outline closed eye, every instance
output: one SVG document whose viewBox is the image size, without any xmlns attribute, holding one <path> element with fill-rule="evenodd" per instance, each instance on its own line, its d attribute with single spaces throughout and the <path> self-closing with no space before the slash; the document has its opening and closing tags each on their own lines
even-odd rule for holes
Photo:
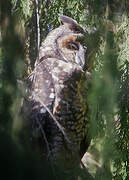
<svg viewBox="0 0 129 180">
<path fill-rule="evenodd" d="M 66 44 L 66 48 L 72 50 L 79 50 L 79 46 L 78 43 L 74 42 L 69 42 Z"/>
</svg>

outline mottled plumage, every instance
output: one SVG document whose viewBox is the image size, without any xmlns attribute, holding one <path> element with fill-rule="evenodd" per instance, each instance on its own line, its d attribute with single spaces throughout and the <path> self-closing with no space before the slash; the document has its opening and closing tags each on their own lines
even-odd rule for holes
<svg viewBox="0 0 129 180">
<path fill-rule="evenodd" d="M 87 87 L 87 79 L 86 74 L 84 70 L 85 64 L 85 51 L 83 47 L 79 41 L 79 38 L 82 38 L 83 29 L 77 22 L 70 18 L 65 16 L 60 15 L 60 19 L 62 20 L 63 24 L 54 30 L 50 32 L 40 48 L 39 57 L 36 61 L 34 70 L 32 74 L 29 78 L 29 83 L 31 84 L 30 93 L 26 104 L 27 108 L 27 117 L 31 131 L 30 136 L 32 141 L 36 142 L 36 146 L 43 147 L 40 149 L 41 155 L 45 156 L 58 166 L 58 165 L 63 169 L 68 170 L 73 168 L 79 164 L 81 158 L 85 152 L 89 144 L 88 129 L 89 131 L 88 116 L 88 108 L 86 103 Z"/>
</svg>

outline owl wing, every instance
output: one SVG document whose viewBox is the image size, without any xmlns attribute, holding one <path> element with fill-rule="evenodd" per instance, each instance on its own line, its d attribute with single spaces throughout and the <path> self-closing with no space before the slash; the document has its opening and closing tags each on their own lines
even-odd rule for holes
<svg viewBox="0 0 129 180">
<path fill-rule="evenodd" d="M 32 131 L 31 135 L 32 137 L 36 136 L 37 138 L 37 134 L 39 137 L 41 133 L 41 126 L 43 129 L 45 125 L 46 127 L 46 122 L 49 122 L 50 118 L 50 113 L 52 113 L 53 105 L 55 97 L 55 89 L 53 80 L 51 72 L 52 67 L 53 68 L 51 63 L 50 62 L 54 60 L 51 58 L 50 57 L 51 60 L 45 59 L 40 63 L 36 66 L 32 74 L 29 78 L 29 89 L 31 89 L 29 93 L 29 97 L 27 101 L 26 100 L 27 112 L 27 119 L 29 119 L 29 123 L 30 125 L 27 124 L 27 126 L 31 126 L 31 131 Z"/>
<path fill-rule="evenodd" d="M 75 64 L 65 62 L 59 59 L 53 58 L 48 58 L 46 59 L 45 59 L 35 67 L 33 74 L 30 78 L 31 90 L 29 101 L 29 106 L 28 111 L 29 111 L 28 115 L 28 119 L 30 119 L 30 124 L 33 124 L 34 130 L 35 132 L 36 126 L 38 131 L 39 127 L 40 126 L 36 123 L 39 122 L 43 125 L 48 124 L 51 120 L 49 119 L 52 119 L 52 121 L 57 121 L 53 118 L 53 115 L 57 115 L 59 111 L 63 112 L 64 111 L 67 115 L 69 108 L 67 108 L 71 105 L 67 102 L 72 100 L 72 94 L 73 88 L 77 90 L 75 81 L 79 79 L 81 75 L 82 71 L 82 67 Z M 58 129 L 59 127 L 64 135 L 65 135 L 64 131 L 62 129 L 58 123 L 59 122 L 56 122 L 58 127 Z"/>
<path fill-rule="evenodd" d="M 39 101 L 42 107 L 44 105 L 45 107 L 49 107 L 51 106 L 53 101 L 54 101 L 55 93 L 55 92 L 51 70 L 53 68 L 51 62 L 46 60 L 43 61 L 35 67 L 34 73 L 34 77 L 32 87 L 32 95 L 35 100 L 35 101 Z M 41 112 L 42 114 L 42 109 Z M 52 59 L 51 57 L 50 59 Z"/>
<path fill-rule="evenodd" d="M 62 89 L 64 88 L 63 83 L 69 79 L 71 79 L 70 78 L 72 74 L 75 70 L 82 71 L 81 67 L 79 67 L 70 63 L 67 63 L 61 60 L 54 58 L 48 58 L 44 60 L 35 67 L 32 84 L 32 94 L 33 98 L 37 101 L 41 101 L 39 102 L 46 107 L 51 107 L 54 102 L 56 98 L 59 94 Z"/>
</svg>

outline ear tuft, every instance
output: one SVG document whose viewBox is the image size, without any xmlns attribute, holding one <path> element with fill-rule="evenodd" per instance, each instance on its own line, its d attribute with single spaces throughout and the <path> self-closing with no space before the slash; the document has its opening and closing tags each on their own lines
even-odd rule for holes
<svg viewBox="0 0 129 180">
<path fill-rule="evenodd" d="M 77 24 L 77 22 L 71 18 L 70 17 L 59 14 L 58 15 L 63 24 L 67 23 L 68 24 Z"/>
<path fill-rule="evenodd" d="M 84 28 L 80 26 L 77 22 L 78 21 L 76 21 L 73 19 L 67 16 L 66 16 L 59 14 L 58 15 L 63 24 L 67 26 L 68 28 L 74 32 L 81 33 L 79 32 L 84 32 Z"/>
</svg>

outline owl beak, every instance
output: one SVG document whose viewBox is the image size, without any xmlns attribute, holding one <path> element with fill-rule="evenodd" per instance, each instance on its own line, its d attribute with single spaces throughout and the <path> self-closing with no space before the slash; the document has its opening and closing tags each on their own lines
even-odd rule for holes
<svg viewBox="0 0 129 180">
<path fill-rule="evenodd" d="M 83 47 L 81 46 L 80 45 L 79 50 L 76 55 L 75 61 L 78 65 L 79 64 L 83 69 L 85 65 L 85 51 Z"/>
</svg>

